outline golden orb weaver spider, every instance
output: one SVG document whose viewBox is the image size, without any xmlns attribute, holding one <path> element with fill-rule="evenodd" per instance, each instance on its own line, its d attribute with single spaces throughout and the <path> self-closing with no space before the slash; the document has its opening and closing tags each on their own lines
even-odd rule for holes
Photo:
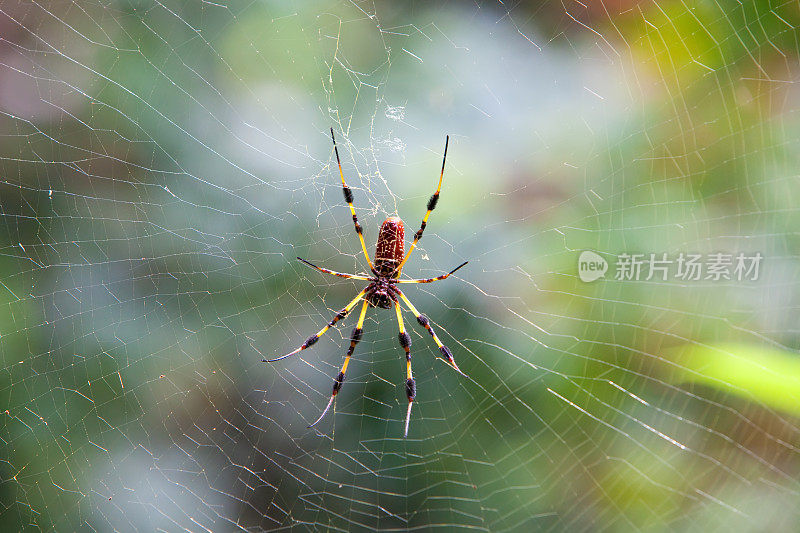
<svg viewBox="0 0 800 533">
<path fill-rule="evenodd" d="M 335 379 L 331 396 L 323 412 L 308 428 L 315 426 L 328 412 L 343 384 L 348 364 L 357 344 L 361 340 L 366 312 L 369 306 L 389 309 L 394 306 L 399 327 L 399 343 L 405 352 L 407 365 L 406 392 L 408 400 L 404 437 L 407 437 L 412 406 L 416 396 L 416 384 L 412 373 L 410 348 L 411 338 L 405 330 L 398 296 L 415 316 L 418 323 L 430 334 L 448 364 L 459 373 L 466 377 L 456 364 L 450 349 L 441 342 L 431 326 L 428 318 L 419 312 L 397 285 L 405 283 L 428 283 L 445 279 L 469 262 L 464 262 L 446 274 L 437 277 L 424 279 L 399 279 L 401 271 L 423 234 L 430 214 L 436 207 L 440 194 L 449 140 L 447 135 L 440 177 L 436 191 L 428 200 L 427 211 L 408 251 L 404 254 L 404 223 L 399 217 L 390 216 L 382 224 L 378 235 L 374 264 L 370 259 L 353 204 L 353 193 L 345 181 L 332 127 L 331 134 L 343 189 L 344 198 L 350 209 L 356 232 L 373 276 L 367 276 L 343 273 L 319 267 L 304 259 L 297 257 L 300 261 L 321 272 L 349 279 L 369 281 L 369 285 L 335 315 L 327 325 L 303 342 L 300 347 L 289 353 L 273 359 L 263 359 L 262 362 L 274 362 L 291 356 L 315 344 L 321 336 L 342 319 L 363 299 L 363 303 L 357 324 L 351 333 L 350 344 L 340 371 Z"/>
</svg>

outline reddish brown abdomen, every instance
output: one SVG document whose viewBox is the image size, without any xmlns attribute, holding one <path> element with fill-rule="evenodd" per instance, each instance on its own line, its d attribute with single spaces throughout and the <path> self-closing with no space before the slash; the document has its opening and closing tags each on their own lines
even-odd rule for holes
<svg viewBox="0 0 800 533">
<path fill-rule="evenodd" d="M 374 266 L 379 275 L 392 278 L 396 276 L 396 270 L 404 256 L 404 222 L 398 217 L 393 216 L 386 219 L 381 226 L 377 242 Z"/>
</svg>

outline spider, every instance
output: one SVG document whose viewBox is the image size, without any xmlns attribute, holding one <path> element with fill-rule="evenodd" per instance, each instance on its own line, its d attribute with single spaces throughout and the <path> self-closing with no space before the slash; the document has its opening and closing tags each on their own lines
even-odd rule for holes
<svg viewBox="0 0 800 533">
<path fill-rule="evenodd" d="M 389 216 L 381 226 L 377 241 L 374 264 L 370 258 L 364 240 L 362 228 L 358 221 L 353 204 L 353 193 L 345 181 L 332 127 L 331 134 L 343 189 L 344 198 L 350 209 L 356 233 L 359 237 L 361 246 L 373 276 L 358 275 L 338 272 L 317 266 L 301 257 L 296 259 L 321 272 L 348 279 L 368 281 L 368 285 L 334 316 L 328 324 L 306 340 L 294 351 L 273 359 L 263 359 L 262 362 L 272 363 L 289 357 L 312 346 L 324 334 L 340 320 L 346 317 L 359 301 L 363 301 L 356 327 L 352 330 L 349 347 L 340 371 L 334 380 L 331 396 L 320 416 L 307 427 L 312 428 L 321 421 L 332 405 L 343 384 L 350 359 L 363 333 L 363 326 L 368 306 L 389 309 L 394 307 L 399 327 L 399 342 L 405 353 L 406 361 L 406 378 L 405 389 L 408 400 L 404 437 L 407 437 L 412 406 L 416 396 L 416 384 L 412 372 L 410 347 L 411 339 L 405 329 L 398 297 L 415 316 L 418 323 L 430 334 L 447 363 L 462 376 L 466 376 L 455 363 L 451 350 L 440 341 L 426 316 L 421 314 L 397 285 L 405 283 L 428 283 L 445 279 L 468 263 L 464 262 L 446 274 L 426 279 L 399 279 L 402 269 L 422 236 L 431 213 L 436 207 L 440 194 L 449 140 L 447 135 L 438 187 L 428 201 L 427 210 L 408 252 L 404 254 L 404 223 L 398 216 Z"/>
</svg>

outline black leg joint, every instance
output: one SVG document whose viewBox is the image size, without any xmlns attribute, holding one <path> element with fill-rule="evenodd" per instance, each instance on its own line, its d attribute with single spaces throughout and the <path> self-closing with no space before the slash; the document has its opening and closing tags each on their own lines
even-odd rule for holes
<svg viewBox="0 0 800 533">
<path fill-rule="evenodd" d="M 357 233 L 358 234 L 362 234 L 363 230 L 361 225 L 357 222 L 355 222 L 355 229 Z"/>
<path fill-rule="evenodd" d="M 307 348 L 311 346 L 319 340 L 319 336 L 313 335 L 307 339 L 303 344 L 302 346 L 303 348 Z"/>
<path fill-rule="evenodd" d="M 342 386 L 345 376 L 343 372 L 340 372 L 337 376 L 335 382 L 333 386 L 333 390 L 332 394 L 335 396 L 338 393 Z"/>
<path fill-rule="evenodd" d="M 429 325 L 429 321 L 427 317 L 423 314 L 422 314 L 417 317 L 417 319 L 418 323 L 422 326 L 427 328 Z"/>
<path fill-rule="evenodd" d="M 452 361 L 453 357 L 452 353 L 448 347 L 443 345 L 444 346 L 441 346 L 440 350 L 444 357 L 445 357 L 449 360 L 447 361 Z"/>
<path fill-rule="evenodd" d="M 344 196 L 345 200 L 348 204 L 352 204 L 353 200 L 353 195 L 352 190 L 348 187 L 350 186 L 344 186 L 343 189 Z"/>
<path fill-rule="evenodd" d="M 416 396 L 416 384 L 414 378 L 406 379 L 406 393 L 408 398 L 410 402 L 414 400 Z"/>
<path fill-rule="evenodd" d="M 434 210 L 437 204 L 439 197 L 439 193 L 437 192 L 432 195 L 429 200 L 428 203 L 427 207 L 428 211 L 430 211 Z"/>
<path fill-rule="evenodd" d="M 408 333 L 406 332 L 403 332 L 399 333 L 399 340 L 401 347 L 406 348 L 410 347 L 411 343 L 411 339 Z"/>
<path fill-rule="evenodd" d="M 415 233 L 414 238 L 415 241 L 419 241 L 421 238 L 423 234 L 423 230 L 421 229 Z"/>
<path fill-rule="evenodd" d="M 362 336 L 363 330 L 358 328 L 354 328 L 351 334 L 351 339 L 350 346 L 347 351 L 347 356 L 351 356 L 354 352 L 356 346 L 360 340 Z"/>
<path fill-rule="evenodd" d="M 346 309 L 341 309 L 337 314 L 329 323 L 328 325 L 330 326 L 334 326 L 338 321 L 346 317 L 348 313 Z"/>
</svg>

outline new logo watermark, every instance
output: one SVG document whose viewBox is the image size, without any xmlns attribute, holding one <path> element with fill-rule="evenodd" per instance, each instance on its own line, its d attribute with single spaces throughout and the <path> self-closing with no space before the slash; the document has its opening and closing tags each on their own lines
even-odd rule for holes
<svg viewBox="0 0 800 533">
<path fill-rule="evenodd" d="M 603 277 L 608 269 L 608 263 L 602 256 L 592 251 L 582 251 L 579 257 L 578 264 L 578 274 L 582 282 L 591 282 Z"/>
<path fill-rule="evenodd" d="M 614 263 L 614 280 L 627 281 L 666 281 L 670 279 L 685 281 L 709 280 L 714 281 L 756 281 L 759 276 L 763 256 L 758 252 L 748 254 L 742 253 L 719 253 L 699 254 L 682 252 L 671 255 L 665 253 L 633 254 L 623 253 L 616 255 Z M 595 251 L 582 251 L 578 259 L 578 275 L 582 282 L 592 282 L 604 276 L 609 269 L 609 262 Z"/>
</svg>

